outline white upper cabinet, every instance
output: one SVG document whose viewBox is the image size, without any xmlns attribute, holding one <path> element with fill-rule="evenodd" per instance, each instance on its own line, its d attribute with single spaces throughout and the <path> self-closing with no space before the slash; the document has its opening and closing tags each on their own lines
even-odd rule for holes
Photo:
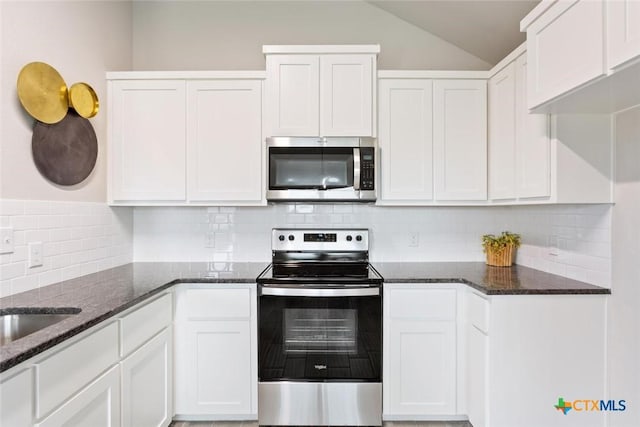
<svg viewBox="0 0 640 427">
<path fill-rule="evenodd" d="M 527 28 L 527 46 L 529 70 L 528 95 L 528 108 L 534 108 L 568 91 L 605 74 L 604 39 L 604 2 L 589 0 L 564 0 L 554 4 L 541 16 Z"/>
<path fill-rule="evenodd" d="M 439 80 L 434 82 L 434 169 L 435 199 L 440 201 L 487 200 L 487 92 L 485 80 Z"/>
<path fill-rule="evenodd" d="M 346 46 L 264 46 L 263 51 L 266 56 L 267 80 L 266 86 L 267 136 L 375 136 L 375 90 L 374 79 L 376 71 L 376 56 L 379 51 L 379 46 Z"/>
<path fill-rule="evenodd" d="M 379 137 L 380 179 L 381 187 L 378 204 L 393 204 L 397 203 L 416 204 L 433 199 L 433 99 L 432 88 L 433 84 L 431 79 L 379 79 Z"/>
<path fill-rule="evenodd" d="M 515 124 L 516 144 L 515 148 L 516 154 L 515 164 L 516 170 L 515 176 L 516 194 L 519 199 L 530 198 L 549 197 L 551 193 L 550 182 L 550 167 L 549 115 L 543 114 L 530 114 L 526 104 L 527 57 L 524 53 L 515 60 Z"/>
<path fill-rule="evenodd" d="M 262 154 L 262 82 L 255 80 L 199 80 L 187 82 L 187 106 L 188 196 L 190 201 L 212 201 L 234 203 L 249 203 L 260 204 L 262 197 Z"/>
<path fill-rule="evenodd" d="M 535 198 L 547 198 L 551 195 L 550 180 L 550 148 L 548 116 L 544 114 L 530 114 L 526 105 L 526 72 L 527 58 L 524 49 L 520 47 L 506 58 L 507 65 L 498 64 L 497 71 L 489 81 L 489 199 L 493 201 L 511 201 Z"/>
<path fill-rule="evenodd" d="M 109 201 L 113 204 L 138 205 L 263 205 L 264 154 L 262 148 L 262 113 L 264 72 L 122 72 L 108 73 L 110 105 L 109 162 Z"/>
<path fill-rule="evenodd" d="M 547 0 L 539 3 L 520 23 L 521 31 L 527 31 L 528 69 L 529 78 L 528 89 L 528 108 L 540 113 L 612 113 L 640 104 L 640 21 L 640 0 Z"/>
<path fill-rule="evenodd" d="M 630 60 L 640 56 L 640 0 L 616 0 L 616 1 L 606 1 L 607 11 L 607 41 L 608 67 L 613 69 L 626 63 Z"/>
<path fill-rule="evenodd" d="M 269 136 L 319 136 L 319 68 L 319 57 L 315 55 L 267 55 L 266 59 L 267 77 L 268 122 L 270 126 Z"/>
<path fill-rule="evenodd" d="M 515 63 L 511 63 L 491 78 L 488 85 L 489 139 L 488 145 L 489 159 L 488 167 L 489 171 L 489 198 L 493 200 L 506 199 L 514 199 L 516 195 L 516 182 L 515 178 L 516 170 L 515 160 L 516 138 L 516 67 Z"/>
<path fill-rule="evenodd" d="M 117 202 L 126 200 L 180 202 L 186 200 L 186 178 L 185 149 L 186 145 L 185 82 L 177 80 L 129 81 L 128 80 L 113 81 L 110 90 L 109 114 L 110 134 L 110 199 Z"/>
<path fill-rule="evenodd" d="M 375 55 L 359 55 L 329 54 L 320 56 L 320 131 L 322 136 L 373 136 L 373 131 L 373 75 Z"/>
</svg>

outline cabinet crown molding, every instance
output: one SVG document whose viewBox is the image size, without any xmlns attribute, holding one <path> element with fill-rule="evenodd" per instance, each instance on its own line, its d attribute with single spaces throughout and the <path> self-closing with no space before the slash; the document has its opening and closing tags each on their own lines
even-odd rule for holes
<svg viewBox="0 0 640 427">
<path fill-rule="evenodd" d="M 380 51 L 380 45 L 374 45 L 263 45 L 263 54 L 378 54 Z"/>
</svg>

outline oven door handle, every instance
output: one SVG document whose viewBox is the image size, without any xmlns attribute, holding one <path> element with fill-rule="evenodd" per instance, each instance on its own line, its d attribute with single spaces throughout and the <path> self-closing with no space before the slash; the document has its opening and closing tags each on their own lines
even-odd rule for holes
<svg viewBox="0 0 640 427">
<path fill-rule="evenodd" d="M 364 288 L 338 288 L 323 289 L 313 288 L 281 288 L 263 287 L 261 290 L 261 295 L 270 296 L 299 297 L 346 297 L 369 296 L 375 296 L 380 295 L 380 288 L 376 287 Z"/>
</svg>

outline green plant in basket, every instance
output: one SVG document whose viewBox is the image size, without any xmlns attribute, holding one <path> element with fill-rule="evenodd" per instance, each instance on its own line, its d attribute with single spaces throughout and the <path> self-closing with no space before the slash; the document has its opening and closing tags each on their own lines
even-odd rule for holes
<svg viewBox="0 0 640 427">
<path fill-rule="evenodd" d="M 521 235 L 507 231 L 503 231 L 498 237 L 492 234 L 487 234 L 482 236 L 482 244 L 484 252 L 490 251 L 491 252 L 498 253 L 502 251 L 506 248 L 511 245 L 515 248 L 519 247 L 521 243 Z"/>
</svg>

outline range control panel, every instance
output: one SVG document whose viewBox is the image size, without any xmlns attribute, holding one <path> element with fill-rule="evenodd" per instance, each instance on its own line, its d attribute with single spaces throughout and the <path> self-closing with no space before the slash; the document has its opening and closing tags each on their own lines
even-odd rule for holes
<svg viewBox="0 0 640 427">
<path fill-rule="evenodd" d="M 369 233 L 368 229 L 291 229 L 277 228 L 272 230 L 272 250 L 277 251 L 320 251 L 324 250 L 331 251 L 368 251 L 369 247 Z"/>
</svg>

